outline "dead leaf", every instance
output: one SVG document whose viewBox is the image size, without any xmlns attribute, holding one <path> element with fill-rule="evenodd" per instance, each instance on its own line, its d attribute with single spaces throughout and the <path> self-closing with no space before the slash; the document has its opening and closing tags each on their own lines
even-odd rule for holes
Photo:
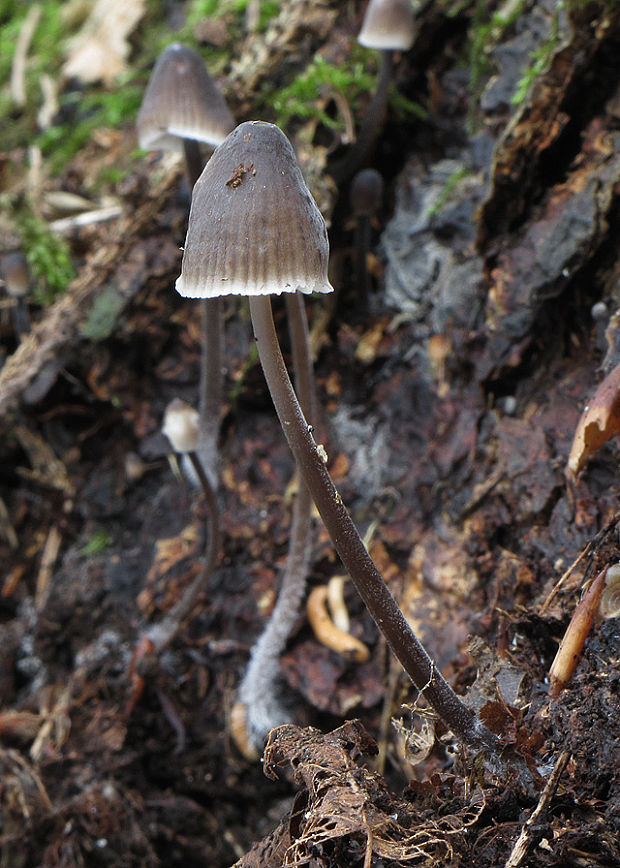
<svg viewBox="0 0 620 868">
<path fill-rule="evenodd" d="M 330 618 L 327 608 L 327 585 L 322 585 L 314 588 L 308 597 L 307 604 L 307 610 L 308 618 L 316 637 L 322 644 L 347 658 L 359 662 L 363 662 L 369 659 L 370 653 L 367 647 L 359 640 L 350 634 L 338 628 Z"/>
<path fill-rule="evenodd" d="M 370 364 L 375 361 L 379 350 L 380 343 L 383 337 L 387 323 L 386 319 L 382 318 L 360 337 L 359 342 L 355 350 L 355 358 L 364 364 Z"/>
<path fill-rule="evenodd" d="M 598 387 L 592 399 L 584 409 L 576 429 L 565 472 L 570 483 L 574 481 L 590 456 L 612 437 L 620 432 L 620 364 L 608 374 Z"/>
<path fill-rule="evenodd" d="M 130 49 L 128 38 L 145 12 L 145 0 L 136 0 L 132 4 L 122 0 L 97 0 L 81 31 L 69 43 L 69 55 L 63 67 L 63 75 L 67 78 L 76 78 L 84 82 L 95 82 L 101 80 L 109 87 L 117 76 L 125 70 L 126 62 Z"/>
<path fill-rule="evenodd" d="M 156 554 L 153 564 L 146 579 L 153 580 L 169 572 L 172 567 L 179 562 L 195 554 L 200 537 L 196 525 L 190 524 L 176 537 L 156 541 Z"/>
</svg>

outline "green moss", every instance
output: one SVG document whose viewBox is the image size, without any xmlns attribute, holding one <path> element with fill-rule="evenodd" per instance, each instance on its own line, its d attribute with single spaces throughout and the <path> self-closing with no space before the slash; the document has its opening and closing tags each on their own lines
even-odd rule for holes
<svg viewBox="0 0 620 868">
<path fill-rule="evenodd" d="M 321 92 L 325 89 L 337 90 L 343 95 L 354 113 L 360 97 L 372 90 L 375 82 L 375 76 L 366 71 L 366 65 L 362 59 L 354 59 L 354 52 L 348 63 L 337 66 L 330 64 L 319 55 L 315 56 L 302 73 L 291 83 L 277 92 L 265 95 L 267 101 L 271 102 L 276 114 L 276 123 L 285 130 L 293 118 L 302 119 L 317 117 L 326 127 L 342 129 L 344 125 L 343 119 L 339 117 L 334 118 L 317 105 L 317 100 Z"/>
<path fill-rule="evenodd" d="M 559 19 L 560 13 L 565 7 L 564 2 L 558 2 L 554 10 L 551 33 L 545 42 L 537 49 L 530 54 L 531 64 L 525 68 L 511 99 L 512 105 L 518 106 L 524 103 L 535 80 L 547 70 L 559 43 Z"/>
<path fill-rule="evenodd" d="M 52 172 L 61 171 L 65 166 L 90 140 L 95 129 L 106 127 L 118 127 L 124 124 L 134 124 L 143 94 L 142 84 L 121 84 L 113 90 L 104 91 L 98 88 L 88 92 L 68 92 L 60 98 L 61 109 L 65 115 L 72 118 L 65 123 L 52 126 L 37 137 L 36 141 Z"/>
<path fill-rule="evenodd" d="M 64 291 L 75 275 L 75 270 L 68 246 L 62 238 L 51 231 L 46 222 L 38 218 L 27 207 L 23 206 L 15 213 L 15 222 L 22 241 L 22 245 L 34 283 L 34 299 L 38 304 L 49 305 L 57 296 Z"/>
<path fill-rule="evenodd" d="M 516 22 L 523 12 L 525 5 L 525 0 L 515 0 L 515 2 L 504 4 L 501 12 L 490 12 L 487 0 L 476 0 L 473 10 L 470 28 L 469 51 L 470 85 L 473 95 L 472 106 L 476 106 L 492 69 L 492 51 L 509 28 Z"/>
<path fill-rule="evenodd" d="M 88 541 L 80 550 L 80 554 L 86 557 L 98 554 L 105 550 L 111 543 L 112 539 L 109 533 L 104 529 L 96 530 Z"/>
<path fill-rule="evenodd" d="M 247 10 L 248 0 L 194 0 L 189 5 L 184 30 L 192 31 L 201 20 L 208 17 L 215 18 L 227 16 L 238 18 L 240 23 Z M 280 3 L 275 0 L 260 0 L 258 30 L 264 30 L 270 19 L 280 14 Z"/>
<path fill-rule="evenodd" d="M 459 183 L 471 173 L 467 167 L 462 166 L 453 171 L 447 179 L 443 188 L 437 198 L 429 208 L 426 213 L 428 217 L 434 217 L 440 213 L 452 197 Z"/>
<path fill-rule="evenodd" d="M 422 120 L 427 120 L 429 116 L 428 111 L 418 103 L 408 99 L 399 90 L 395 85 L 390 88 L 389 100 L 389 104 L 392 111 L 398 120 L 408 120 L 412 115 Z"/>
</svg>

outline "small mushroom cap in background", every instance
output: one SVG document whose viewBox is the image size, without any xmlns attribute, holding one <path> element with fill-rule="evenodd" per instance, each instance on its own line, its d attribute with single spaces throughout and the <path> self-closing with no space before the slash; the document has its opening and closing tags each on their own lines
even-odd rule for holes
<svg viewBox="0 0 620 868">
<path fill-rule="evenodd" d="M 13 252 L 4 256 L 0 263 L 0 272 L 7 294 L 14 298 L 23 298 L 28 294 L 30 281 L 29 273 L 26 258 L 22 252 Z"/>
<path fill-rule="evenodd" d="M 194 140 L 215 146 L 222 142 L 236 124 L 223 98 L 209 74 L 202 58 L 195 51 L 181 44 L 175 43 L 166 48 L 158 58 L 148 83 L 136 123 L 140 147 L 149 150 L 168 150 L 181 153 L 183 149 L 182 139 Z"/>
<path fill-rule="evenodd" d="M 384 184 L 381 174 L 375 169 L 369 168 L 360 171 L 353 177 L 350 190 L 350 201 L 354 217 L 370 217 L 378 211 L 382 204 Z"/>
<path fill-rule="evenodd" d="M 414 16 L 411 0 L 370 0 L 362 24 L 358 39 L 359 43 L 369 48 L 384 50 L 408 50 L 413 43 L 415 33 Z"/>
<path fill-rule="evenodd" d="M 181 275 L 176 282 L 176 289 L 182 296 L 206 298 L 224 295 L 265 295 L 299 291 L 306 293 L 332 291 L 327 274 L 329 246 L 325 223 L 305 183 L 290 142 L 277 126 L 261 121 L 251 121 L 240 124 L 214 152 L 194 187 Z"/>
<path fill-rule="evenodd" d="M 178 398 L 174 398 L 167 406 L 164 415 L 162 430 L 170 442 L 174 451 L 181 454 L 189 452 L 195 452 L 197 447 L 199 434 L 199 413 L 190 405 Z"/>
</svg>

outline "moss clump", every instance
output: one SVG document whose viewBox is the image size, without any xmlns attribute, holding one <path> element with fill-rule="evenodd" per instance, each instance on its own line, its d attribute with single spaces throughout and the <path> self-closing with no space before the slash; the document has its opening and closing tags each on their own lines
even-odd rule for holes
<svg viewBox="0 0 620 868">
<path fill-rule="evenodd" d="M 86 558 L 100 553 L 110 546 L 112 539 L 107 530 L 103 529 L 96 530 L 86 544 L 81 548 L 79 553 Z"/>
<path fill-rule="evenodd" d="M 366 70 L 364 60 L 354 59 L 355 51 L 349 62 L 338 66 L 332 65 L 319 55 L 315 56 L 302 73 L 291 83 L 277 92 L 266 95 L 266 100 L 272 104 L 276 114 L 276 123 L 285 130 L 293 118 L 305 120 L 316 116 L 327 127 L 342 130 L 344 126 L 344 119 L 339 116 L 334 118 L 317 103 L 319 96 L 326 91 L 337 91 L 344 97 L 354 112 L 361 97 L 373 90 L 376 77 Z"/>
<path fill-rule="evenodd" d="M 559 43 L 559 18 L 561 10 L 565 9 L 565 3 L 559 2 L 554 10 L 552 27 L 549 36 L 541 46 L 530 54 L 531 65 L 525 68 L 511 99 L 512 105 L 519 106 L 525 101 L 534 82 L 539 76 L 547 70 Z"/>
<path fill-rule="evenodd" d="M 68 245 L 61 237 L 52 232 L 44 221 L 36 217 L 28 207 L 22 207 L 16 214 L 15 223 L 22 241 L 22 246 L 34 284 L 34 301 L 44 306 L 52 303 L 57 296 L 64 291 L 75 275 L 75 270 Z"/>
<path fill-rule="evenodd" d="M 133 124 L 140 105 L 143 93 L 143 86 L 135 84 L 122 84 L 114 90 L 106 91 L 95 89 L 89 92 L 74 91 L 63 94 L 60 99 L 61 114 L 66 120 L 51 127 L 39 135 L 35 141 L 40 148 L 49 168 L 53 173 L 61 171 L 71 160 L 90 140 L 94 130 L 106 127 L 117 127 L 123 124 Z"/>
<path fill-rule="evenodd" d="M 520 17 L 526 5 L 525 0 L 514 0 L 505 4 L 499 11 L 490 11 L 486 0 L 475 0 L 470 26 L 469 51 L 470 85 L 473 96 L 472 107 L 476 107 L 493 66 L 492 51 L 507 31 Z M 472 118 L 470 113 L 470 123 Z"/>
<path fill-rule="evenodd" d="M 453 171 L 447 179 L 443 188 L 433 204 L 427 209 L 426 216 L 430 218 L 437 216 L 445 207 L 451 199 L 460 182 L 471 174 L 471 171 L 463 165 Z"/>
</svg>

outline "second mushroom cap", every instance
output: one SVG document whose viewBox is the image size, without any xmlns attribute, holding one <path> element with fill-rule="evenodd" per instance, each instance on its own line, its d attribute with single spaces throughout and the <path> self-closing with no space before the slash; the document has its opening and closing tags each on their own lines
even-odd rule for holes
<svg viewBox="0 0 620 868">
<path fill-rule="evenodd" d="M 159 57 L 152 72 L 136 122 L 140 146 L 145 149 L 158 149 L 179 152 L 183 150 L 182 139 L 199 141 L 215 146 L 222 142 L 234 126 L 234 120 L 220 92 L 210 76 L 200 55 L 188 47 L 175 42 L 166 48 Z"/>
</svg>

